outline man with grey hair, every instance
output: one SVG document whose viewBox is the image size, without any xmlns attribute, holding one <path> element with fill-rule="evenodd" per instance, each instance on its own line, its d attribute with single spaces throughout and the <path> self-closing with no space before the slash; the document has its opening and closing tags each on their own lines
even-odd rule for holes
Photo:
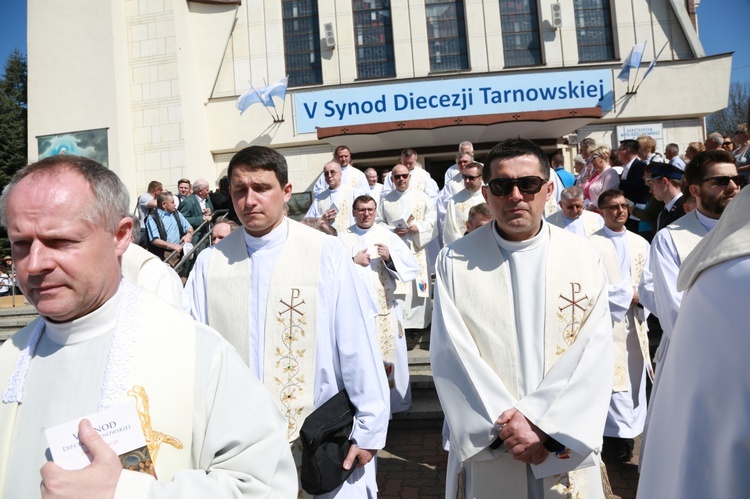
<svg viewBox="0 0 750 499">
<path fill-rule="evenodd" d="M 449 181 L 455 177 L 458 174 L 462 173 L 461 166 L 456 162 L 450 167 L 446 170 L 444 180 L 444 186 L 448 185 Z M 474 157 L 474 153 L 473 144 L 468 141 L 462 141 L 458 147 L 458 154 L 459 156 L 465 153 L 470 155 L 469 162 L 473 161 Z M 451 195 L 455 194 L 457 192 L 452 192 Z"/>
<path fill-rule="evenodd" d="M 547 221 L 551 224 L 569 231 L 582 237 L 587 237 L 601 229 L 604 225 L 604 221 L 600 215 L 592 211 L 583 209 L 584 199 L 584 194 L 582 189 L 576 185 L 565 189 L 561 192 L 559 205 L 560 210 L 547 217 Z"/>
<path fill-rule="evenodd" d="M 127 216 L 129 199 L 126 188 L 115 174 L 94 160 L 73 156 L 52 156 L 24 168 L 13 177 L 0 199 L 0 217 L 6 226 L 21 290 L 41 315 L 0 347 L 0 497 L 100 497 L 177 497 L 186 492 L 198 497 L 296 497 L 295 467 L 285 441 L 286 425 L 266 390 L 254 379 L 233 348 L 213 330 L 190 319 L 188 315 L 121 278 L 120 259 L 131 241 L 132 220 Z M 156 476 L 124 469 L 119 456 L 98 434 L 85 415 L 117 406 L 139 422 Z M 88 447 L 91 463 L 78 471 L 65 469 L 48 458 L 50 451 L 44 430 L 72 420 L 78 421 L 74 440 Z"/>
<path fill-rule="evenodd" d="M 707 151 L 715 150 L 717 149 L 721 149 L 723 145 L 724 141 L 723 135 L 718 132 L 712 132 L 707 138 L 704 143 L 705 149 Z"/>
<path fill-rule="evenodd" d="M 679 155 L 679 147 L 676 143 L 671 143 L 666 146 L 665 151 L 665 157 L 667 161 L 670 165 L 674 166 L 684 172 L 686 165 Z"/>
<path fill-rule="evenodd" d="M 196 231 L 196 243 L 209 232 L 208 224 L 199 230 L 197 229 L 205 222 L 210 223 L 214 207 L 209 196 L 209 185 L 207 180 L 200 178 L 193 183 L 193 194 L 184 199 L 179 206 L 179 210 L 185 217 L 190 224 Z"/>
<path fill-rule="evenodd" d="M 323 166 L 323 175 L 329 188 L 316 194 L 305 218 L 319 218 L 335 228 L 337 232 L 343 232 L 354 223 L 354 217 L 352 211 L 353 200 L 364 192 L 357 191 L 348 184 L 342 182 L 343 175 L 340 164 L 336 161 L 330 161 Z"/>
</svg>

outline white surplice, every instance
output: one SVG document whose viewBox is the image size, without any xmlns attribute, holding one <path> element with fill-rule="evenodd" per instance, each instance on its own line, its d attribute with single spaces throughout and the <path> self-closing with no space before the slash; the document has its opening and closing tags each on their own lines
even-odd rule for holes
<svg viewBox="0 0 750 499">
<path fill-rule="evenodd" d="M 333 207 L 338 211 L 335 219 L 331 225 L 339 232 L 343 232 L 350 226 L 355 223 L 352 206 L 355 198 L 361 194 L 360 192 L 343 183 L 336 189 L 327 189 L 316 195 L 305 217 L 321 218 L 325 212 Z"/>
<path fill-rule="evenodd" d="M 643 316 L 632 302 L 635 283 L 639 281 L 644 267 L 649 247 L 648 242 L 640 236 L 624 229 L 620 232 L 615 232 L 606 227 L 592 235 L 590 239 L 601 252 L 610 283 L 608 287 L 611 315 L 614 327 L 615 367 L 615 381 L 604 433 L 606 437 L 634 438 L 642 433 L 646 418 L 646 403 L 645 380 L 647 364 L 651 365 L 648 353 L 648 339 Z"/>
<path fill-rule="evenodd" d="M 659 347 L 655 355 L 657 379 L 663 361 L 665 360 L 674 331 L 674 327 L 680 308 L 682 293 L 677 291 L 676 284 L 681 263 L 704 236 L 717 224 L 718 220 L 706 217 L 696 209 L 657 233 L 652 242 L 649 261 L 649 269 L 653 283 L 655 314 L 659 319 L 663 332 Z"/>
<path fill-rule="evenodd" d="M 571 219 L 565 216 L 561 209 L 546 218 L 547 222 L 558 227 L 562 228 L 582 237 L 587 237 L 601 229 L 604 225 L 603 218 L 598 214 L 585 209 L 577 219 Z"/>
<path fill-rule="evenodd" d="M 728 206 L 717 225 L 695 248 L 683 263 L 678 280 L 678 290 L 686 288 L 670 348 L 670 360 L 663 367 L 659 381 L 659 392 L 650 409 L 649 439 L 644 445 L 638 497 L 694 499 L 747 497 L 747 472 L 750 466 L 750 377 L 744 375 L 750 350 L 750 337 L 747 333 L 747 306 L 750 296 L 750 225 L 746 222 L 750 206 L 750 191 L 742 190 Z"/>
<path fill-rule="evenodd" d="M 367 449 L 384 448 L 389 416 L 389 394 L 381 358 L 368 317 L 373 317 L 375 310 L 362 310 L 362 303 L 371 303 L 365 284 L 354 278 L 350 252 L 338 238 L 326 235 L 285 218 L 282 223 L 267 235 L 256 238 L 243 231 L 235 231 L 217 245 L 202 251 L 184 289 L 192 317 L 209 324 L 208 270 L 213 252 L 224 251 L 242 246 L 249 261 L 249 276 L 237 276 L 249 289 L 248 305 L 249 331 L 218 331 L 226 337 L 247 334 L 248 351 L 244 353 L 255 376 L 267 383 L 280 370 L 263 364 L 267 325 L 266 317 L 269 293 L 276 283 L 271 281 L 277 265 L 296 267 L 317 264 L 319 276 L 315 298 L 309 301 L 316 304 L 316 328 L 307 334 L 315 334 L 315 364 L 309 367 L 314 371 L 313 390 L 313 409 L 318 407 L 345 387 L 356 410 L 356 415 L 352 437 L 359 447 Z M 320 261 L 279 261 L 289 235 L 289 224 L 293 224 L 316 244 L 322 244 Z M 361 497 L 375 497 L 377 490 L 374 462 L 355 471 L 345 483 L 329 496 L 357 494 Z M 220 295 L 236 292 L 232 289 L 216 289 Z M 226 311 L 231 315 L 238 311 Z"/>
<path fill-rule="evenodd" d="M 40 468 L 47 461 L 45 429 L 97 411 L 103 400 L 132 400 L 129 392 L 133 380 L 149 398 L 146 408 L 152 429 L 175 438 L 183 444 L 180 449 L 164 442 L 155 461 L 158 482 L 149 475 L 125 470 L 120 476 L 115 497 L 181 498 L 186 497 L 296 497 L 295 467 L 286 443 L 286 425 L 266 390 L 250 373 L 232 347 L 215 332 L 147 291 L 127 291 L 125 280 L 121 289 L 101 307 L 88 315 L 68 323 L 53 323 L 37 319 L 6 342 L 0 349 L 0 391 L 6 390 L 6 384 L 23 348 L 37 326 L 44 328 L 30 360 L 28 373 L 22 385 L 22 404 L 3 403 L 0 407 L 0 477 L 7 472 L 5 489 L 0 478 L 0 497 L 31 498 L 40 496 Z M 15 410 L 12 424 L 5 416 Z M 3 454 L 7 444 L 10 454 Z"/>
<path fill-rule="evenodd" d="M 122 257 L 122 271 L 125 278 L 142 288 L 158 296 L 177 308 L 182 308 L 182 296 L 183 286 L 179 275 L 168 265 L 155 255 L 142 248 L 135 243 L 131 243 Z"/>
<path fill-rule="evenodd" d="M 590 243 L 546 223 L 536 237 L 518 244 L 500 239 L 493 223 L 487 224 L 442 250 L 438 262 L 430 354 L 436 387 L 450 431 L 450 449 L 445 497 L 454 497 L 461 481 L 458 474 L 465 473 L 466 497 L 491 497 L 500 490 L 509 498 L 559 497 L 557 490 L 569 490 L 584 497 L 603 497 L 598 459 L 612 384 L 612 331 L 607 299 L 606 276 L 599 255 Z M 566 473 L 535 480 L 528 466 L 512 459 L 502 445 L 494 451 L 488 447 L 497 437 L 496 419 L 508 408 L 515 408 L 553 439 L 567 447 L 565 453 L 551 454 L 538 470 L 552 463 L 567 465 Z M 576 469 L 589 456 L 595 464 Z"/>
<path fill-rule="evenodd" d="M 445 245 L 449 245 L 459 238 L 464 236 L 467 230 L 467 224 L 469 216 L 469 212 L 471 208 L 485 201 L 480 189 L 474 192 L 463 189 L 450 198 L 446 206 L 446 214 L 445 223 L 443 227 L 443 238 Z"/>
<path fill-rule="evenodd" d="M 441 240 L 445 245 L 450 244 L 445 241 L 443 233 L 446 217 L 447 204 L 453 196 L 465 189 L 462 176 L 456 164 L 447 171 L 443 188 L 440 190 L 437 205 L 439 231 L 441 236 Z M 449 176 L 450 172 L 454 172 Z"/>
<path fill-rule="evenodd" d="M 437 237 L 437 216 L 434 202 L 422 192 L 410 188 L 403 192 L 395 190 L 382 197 L 377 209 L 377 221 L 393 227 L 395 220 L 413 218 L 412 224 L 417 226 L 418 232 L 414 234 L 408 233 L 402 238 L 412 251 L 420 265 L 419 277 L 407 285 L 398 287 L 397 298 L 403 310 L 406 328 L 422 329 L 430 325 L 432 310 L 432 304 L 430 290 L 430 281 L 429 258 L 427 247 Z"/>
<path fill-rule="evenodd" d="M 379 183 L 376 183 L 376 184 L 369 186 L 369 190 L 365 193 L 371 196 L 376 202 L 376 204 L 379 203 L 380 198 L 383 187 L 383 184 Z"/>
<path fill-rule="evenodd" d="M 364 267 L 355 263 L 354 267 L 367 287 L 374 302 L 378 309 L 374 327 L 386 367 L 392 368 L 392 375 L 388 376 L 390 388 L 390 405 L 392 414 L 408 410 L 411 405 L 411 397 L 406 339 L 404 334 L 403 313 L 394 295 L 397 280 L 406 283 L 416 278 L 420 271 L 418 262 L 407 245 L 384 225 L 376 224 L 367 230 L 354 225 L 338 236 L 352 251 L 352 256 L 364 249 L 376 255 L 375 243 L 386 245 L 389 251 L 392 261 L 386 264 L 381 257 L 371 255 L 370 266 Z"/>
<path fill-rule="evenodd" d="M 342 176 L 342 184 L 350 186 L 357 192 L 365 192 L 369 191 L 369 186 L 366 177 L 362 171 L 350 165 L 348 165 L 341 168 Z M 313 191 L 313 197 L 328 189 L 328 185 L 325 179 L 325 175 L 322 172 L 314 184 Z"/>
</svg>

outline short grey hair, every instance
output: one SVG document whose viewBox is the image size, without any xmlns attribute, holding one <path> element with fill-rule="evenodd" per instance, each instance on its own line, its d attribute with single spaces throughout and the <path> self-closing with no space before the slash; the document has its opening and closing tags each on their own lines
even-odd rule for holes
<svg viewBox="0 0 750 499">
<path fill-rule="evenodd" d="M 116 174 L 96 161 L 84 157 L 72 155 L 57 155 L 48 157 L 24 167 L 14 175 L 0 197 L 0 223 L 7 228 L 7 203 L 13 189 L 24 179 L 31 176 L 44 176 L 55 177 L 69 171 L 79 174 L 87 181 L 93 193 L 93 203 L 80 215 L 82 219 L 92 225 L 102 227 L 109 232 L 113 233 L 117 232 L 119 224 L 123 218 L 129 217 L 129 195 L 125 186 Z"/>
<path fill-rule="evenodd" d="M 586 162 L 586 160 L 582 157 L 583 156 L 579 154 L 577 155 L 576 155 L 573 161 L 577 164 L 585 164 Z"/>
<path fill-rule="evenodd" d="M 715 132 L 710 134 L 706 140 L 714 142 L 718 147 L 719 147 L 723 146 L 724 138 L 722 134 L 718 132 Z"/>
<path fill-rule="evenodd" d="M 665 151 L 668 151 L 676 155 L 679 153 L 679 147 L 676 143 L 671 143 L 666 146 Z"/>
<path fill-rule="evenodd" d="M 207 187 L 209 186 L 208 182 L 204 179 L 197 179 L 193 184 L 193 192 L 196 193 L 202 189 Z"/>
<path fill-rule="evenodd" d="M 578 199 L 584 199 L 584 192 L 580 187 L 576 186 L 572 186 L 563 190 L 560 195 L 560 200 L 571 201 Z"/>
</svg>

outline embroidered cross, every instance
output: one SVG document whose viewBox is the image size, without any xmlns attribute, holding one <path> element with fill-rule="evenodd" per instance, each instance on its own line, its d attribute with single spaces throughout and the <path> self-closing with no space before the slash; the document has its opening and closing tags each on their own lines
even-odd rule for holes
<svg viewBox="0 0 750 499">
<path fill-rule="evenodd" d="M 560 312 L 562 312 L 568 308 L 571 308 L 571 318 L 572 316 L 571 324 L 574 328 L 578 323 L 575 314 L 575 309 L 577 308 L 582 311 L 586 310 L 579 303 L 588 298 L 587 294 L 577 299 L 576 298 L 577 294 L 581 293 L 581 287 L 579 283 L 571 283 L 571 298 L 566 297 L 561 294 L 558 296 L 567 302 L 569 304 L 559 308 Z"/>
<path fill-rule="evenodd" d="M 640 274 L 645 265 L 645 259 L 643 255 L 639 253 L 636 257 L 635 261 L 636 265 L 636 274 Z"/>
<path fill-rule="evenodd" d="M 300 290 L 296 288 L 292 288 L 291 292 L 291 296 L 290 303 L 285 302 L 283 299 L 279 300 L 281 304 L 285 305 L 287 307 L 285 310 L 278 312 L 280 316 L 286 314 L 288 311 L 291 319 L 295 312 L 301 316 L 304 316 L 305 314 L 296 308 L 306 303 L 305 302 L 304 298 L 298 303 L 295 304 L 295 299 L 299 298 Z"/>
</svg>

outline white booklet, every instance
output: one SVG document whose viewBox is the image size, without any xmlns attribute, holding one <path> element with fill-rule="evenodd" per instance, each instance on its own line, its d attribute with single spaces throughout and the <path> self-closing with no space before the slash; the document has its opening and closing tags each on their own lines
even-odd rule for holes
<svg viewBox="0 0 750 499">
<path fill-rule="evenodd" d="M 124 468 L 151 474 L 155 477 L 153 462 L 149 453 L 134 402 L 126 402 L 111 407 L 102 411 L 69 421 L 45 430 L 51 454 L 54 462 L 64 469 L 69 470 L 79 470 L 89 465 L 92 459 L 87 448 L 79 442 L 78 435 L 79 422 L 83 419 L 88 419 L 102 438 L 119 456 Z"/>
</svg>

